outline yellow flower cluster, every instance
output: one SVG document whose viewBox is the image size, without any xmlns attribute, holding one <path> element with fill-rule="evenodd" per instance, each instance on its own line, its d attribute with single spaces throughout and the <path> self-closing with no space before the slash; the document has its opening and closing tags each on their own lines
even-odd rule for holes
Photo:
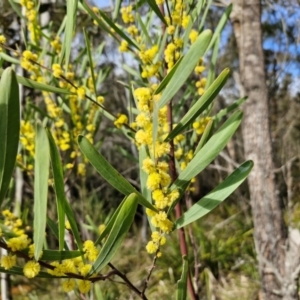
<svg viewBox="0 0 300 300">
<path fill-rule="evenodd" d="M 5 210 L 1 213 L 4 217 L 4 225 L 7 231 L 14 233 L 15 237 L 11 237 L 5 238 L 6 243 L 9 250 L 8 255 L 2 256 L 0 264 L 4 269 L 8 270 L 14 267 L 17 263 L 17 257 L 16 252 L 25 250 L 29 248 L 29 256 L 33 258 L 34 245 L 30 243 L 32 242 L 24 232 L 22 228 L 22 223 L 21 219 L 17 218 L 13 213 L 8 210 Z M 40 267 L 39 263 L 33 260 L 30 260 L 24 265 L 23 270 L 24 275 L 28 278 L 32 278 L 36 276 L 40 271 Z"/>
<path fill-rule="evenodd" d="M 139 57 L 143 63 L 142 68 L 142 72 L 141 76 L 144 78 L 149 78 L 153 76 L 157 76 L 159 71 L 159 69 L 162 65 L 160 61 L 154 63 L 155 56 L 157 55 L 158 51 L 159 50 L 158 45 L 154 45 L 154 46 L 146 50 L 146 46 L 142 44 L 141 49 L 139 53 Z"/>
<path fill-rule="evenodd" d="M 30 171 L 33 169 L 33 165 L 31 163 L 27 163 L 33 160 L 35 151 L 35 131 L 33 125 L 28 121 L 21 120 L 20 133 L 20 140 L 21 144 L 27 152 L 25 155 L 29 156 L 27 160 L 23 160 L 27 162 L 24 165 L 23 161 L 22 156 L 18 156 L 17 160 L 26 170 Z"/>
<path fill-rule="evenodd" d="M 151 88 L 139 88 L 134 91 L 134 95 L 137 101 L 137 107 L 140 112 L 136 117 L 135 124 L 137 131 L 135 135 L 135 140 L 138 147 L 143 146 L 147 147 L 151 156 L 144 159 L 142 169 L 148 174 L 147 187 L 152 193 L 152 197 L 155 207 L 160 211 L 157 213 L 147 209 L 147 214 L 152 217 L 151 222 L 158 230 L 159 238 L 152 236 L 152 240 L 147 244 L 146 248 L 149 253 L 155 253 L 158 251 L 161 238 L 163 241 L 163 234 L 168 233 L 172 230 L 173 224 L 167 217 L 165 210 L 179 197 L 179 192 L 176 190 L 170 192 L 168 187 L 171 182 L 170 174 L 168 173 L 169 167 L 167 163 L 161 160 L 163 156 L 168 154 L 170 150 L 170 147 L 168 143 L 164 142 L 164 139 L 168 133 L 167 112 L 167 108 L 164 107 L 158 111 L 158 121 L 157 136 L 155 144 L 153 140 L 153 114 L 154 106 L 159 101 L 160 95 L 153 95 L 156 85 Z"/>
<path fill-rule="evenodd" d="M 128 123 L 128 117 L 126 115 L 122 114 L 118 114 L 118 116 L 116 120 L 114 121 L 114 125 L 118 128 L 122 128 L 123 125 Z"/>
<path fill-rule="evenodd" d="M 35 64 L 38 60 L 38 58 L 37 54 L 30 52 L 32 51 L 26 50 L 24 51 L 23 51 L 21 59 L 21 67 L 31 73 L 31 79 L 36 81 L 41 82 L 43 81 L 39 67 Z"/>
<path fill-rule="evenodd" d="M 194 29 L 192 29 L 189 35 L 189 38 L 192 45 L 196 40 L 198 36 L 198 32 Z"/>
<path fill-rule="evenodd" d="M 132 12 L 132 8 L 133 9 L 131 5 L 123 7 L 121 9 L 121 15 L 122 19 L 125 24 L 132 23 L 134 22 L 134 16 Z"/>
<path fill-rule="evenodd" d="M 62 46 L 61 44 L 60 37 L 58 36 L 56 36 L 54 40 L 50 42 L 50 44 L 57 54 L 59 54 L 61 50 Z"/>
<path fill-rule="evenodd" d="M 208 123 L 211 119 L 211 117 L 207 116 L 205 117 L 203 117 L 193 123 L 193 127 L 198 135 L 204 134 L 203 133 Z"/>
<path fill-rule="evenodd" d="M 35 6 L 35 2 L 31 0 L 20 0 L 20 2 L 21 6 L 25 8 L 25 14 L 27 21 L 27 27 L 29 31 L 31 41 L 35 43 L 37 45 L 39 41 L 41 36 L 41 29 L 39 24 L 38 23 L 38 11 L 37 11 Z"/>
<path fill-rule="evenodd" d="M 4 51 L 3 50 L 3 47 L 2 49 L 1 44 L 5 45 L 4 44 L 6 43 L 6 39 L 4 35 L 0 35 L 0 52 Z"/>
</svg>

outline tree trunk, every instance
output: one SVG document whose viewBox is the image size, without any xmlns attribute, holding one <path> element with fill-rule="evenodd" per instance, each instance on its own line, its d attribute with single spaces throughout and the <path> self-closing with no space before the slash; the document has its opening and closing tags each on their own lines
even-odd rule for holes
<svg viewBox="0 0 300 300">
<path fill-rule="evenodd" d="M 291 238 L 288 234 L 283 217 L 283 204 L 276 187 L 275 174 L 275 169 L 272 152 L 272 144 L 270 132 L 268 98 L 262 41 L 261 18 L 261 5 L 260 0 L 232 0 L 234 6 L 231 18 L 239 51 L 240 73 L 242 87 L 241 91 L 242 97 L 247 94 L 248 98 L 244 106 L 244 117 L 242 129 L 244 142 L 245 157 L 254 161 L 254 167 L 248 179 L 254 226 L 254 237 L 262 289 L 262 300 L 298 299 L 298 282 L 299 272 L 297 268 L 299 264 L 299 237 L 297 233 Z M 289 275 L 294 271 L 293 277 Z"/>
</svg>

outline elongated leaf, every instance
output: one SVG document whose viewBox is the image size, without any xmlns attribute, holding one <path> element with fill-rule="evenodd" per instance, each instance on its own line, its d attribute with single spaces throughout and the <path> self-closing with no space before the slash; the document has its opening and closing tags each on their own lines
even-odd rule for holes
<svg viewBox="0 0 300 300">
<path fill-rule="evenodd" d="M 56 93 L 57 94 L 69 94 L 71 93 L 67 90 L 51 86 L 46 84 L 40 83 L 37 82 L 27 78 L 20 76 L 17 75 L 17 79 L 18 83 L 30 88 L 43 91 Z M 1 69 L 0 72 L 0 77 L 1 75 L 2 71 Z"/>
<path fill-rule="evenodd" d="M 110 34 L 118 41 L 119 41 L 119 39 L 115 33 L 125 40 L 132 46 L 137 49 L 139 49 L 139 46 L 122 31 L 113 21 L 109 19 L 105 13 L 100 10 L 99 11 L 100 14 L 102 18 L 109 26 L 109 29 L 107 26 L 93 11 L 85 0 L 81 0 L 82 4 L 84 8 L 91 17 L 98 23 L 101 28 Z M 116 32 L 114 33 L 111 29 L 112 29 Z"/>
<path fill-rule="evenodd" d="M 99 255 L 92 267 L 92 271 L 87 275 L 91 275 L 94 273 L 98 272 L 106 266 L 111 260 L 119 248 L 127 233 L 134 219 L 134 218 L 138 203 L 138 196 L 135 194 L 130 194 L 127 198 L 122 206 L 109 235 L 103 246 Z"/>
<path fill-rule="evenodd" d="M 188 260 L 186 256 L 181 257 L 183 261 L 182 266 L 182 274 L 180 279 L 177 284 L 176 300 L 186 300 L 187 294 L 187 287 L 188 269 Z"/>
<path fill-rule="evenodd" d="M 108 234 L 113 226 L 118 215 L 121 209 L 127 198 L 127 195 L 120 204 L 110 219 L 105 228 L 98 238 L 95 242 L 95 245 L 98 245 Z"/>
<path fill-rule="evenodd" d="M 186 114 L 173 130 L 170 133 L 166 139 L 166 141 L 169 141 L 175 137 L 180 133 L 188 126 L 209 106 L 225 84 L 229 75 L 229 70 L 228 68 L 224 70 L 199 99 Z"/>
<path fill-rule="evenodd" d="M 161 108 L 169 102 L 172 98 L 178 91 L 188 78 L 199 61 L 199 60 L 204 54 L 211 39 L 212 34 L 210 30 L 205 30 L 200 34 L 195 42 L 194 42 L 189 50 L 183 58 L 176 71 L 165 89 L 162 94 L 162 96 L 159 102 L 159 108 Z"/>
<path fill-rule="evenodd" d="M 6 61 L 17 65 L 21 63 L 20 62 L 18 59 L 14 58 L 3 52 L 0 52 L 0 57 Z"/>
<path fill-rule="evenodd" d="M 65 62 L 65 70 L 68 70 L 69 62 L 71 51 L 73 35 L 74 30 L 76 22 L 76 18 L 77 10 L 78 0 L 68 0 L 66 1 L 67 9 L 67 16 L 66 25 L 65 29 L 63 46 L 62 53 L 64 54 Z"/>
<path fill-rule="evenodd" d="M 214 118 L 216 125 L 218 125 L 222 118 L 227 115 L 227 114 L 240 107 L 247 99 L 247 97 L 244 97 L 239 99 L 227 107 L 221 110 L 216 114 Z"/>
<path fill-rule="evenodd" d="M 35 151 L 34 182 L 34 244 L 35 244 L 34 251 L 34 256 L 37 261 L 43 248 L 45 236 L 47 213 L 48 182 L 49 174 L 49 157 L 50 157 L 48 140 L 46 132 L 42 125 L 38 121 L 36 128 Z"/>
<path fill-rule="evenodd" d="M 45 261 L 59 261 L 67 259 L 69 259 L 81 256 L 84 253 L 77 250 L 67 251 L 46 250 L 43 250 L 43 253 L 41 258 L 40 259 L 40 260 Z"/>
<path fill-rule="evenodd" d="M 136 14 L 136 18 L 138 22 L 139 23 L 145 38 L 147 44 L 151 45 L 152 47 L 152 40 L 150 36 L 149 37 L 149 32 L 146 27 L 139 13 L 137 11 Z"/>
<path fill-rule="evenodd" d="M 215 79 L 215 74 L 216 64 L 218 56 L 219 47 L 220 41 L 220 36 L 218 36 L 214 45 L 211 58 L 209 69 L 207 77 L 207 80 L 205 88 L 206 89 L 210 86 Z"/>
<path fill-rule="evenodd" d="M 181 62 L 183 57 L 180 57 L 180 58 L 173 67 L 167 75 L 161 82 L 155 91 L 154 95 L 155 94 L 157 94 L 161 92 L 167 85 L 169 83 Z"/>
<path fill-rule="evenodd" d="M 56 195 L 57 207 L 59 226 L 59 249 L 62 250 L 63 241 L 64 239 L 65 219 L 65 215 L 66 215 L 70 224 L 71 229 L 73 233 L 75 240 L 80 251 L 83 251 L 83 247 L 82 243 L 76 222 L 75 216 L 71 207 L 65 195 L 64 188 L 64 182 L 63 171 L 60 158 L 59 153 L 54 140 L 50 132 L 51 131 L 47 131 L 50 147 L 51 162 L 52 166 L 54 181 L 54 187 Z"/>
<path fill-rule="evenodd" d="M 147 154 L 145 146 L 141 146 L 139 150 L 139 166 L 140 182 L 142 195 L 144 196 L 146 200 L 150 202 L 152 205 L 152 201 L 151 192 L 147 187 L 146 184 L 148 176 L 146 172 L 142 169 L 143 163 L 143 161 L 147 158 Z M 152 232 L 156 230 L 155 228 L 150 221 L 151 219 L 152 218 L 147 215 L 148 222 L 152 231 Z"/>
<path fill-rule="evenodd" d="M 157 5 L 155 0 L 146 0 L 146 1 L 155 13 L 166 26 L 168 25 L 164 17 L 164 16 Z"/>
<path fill-rule="evenodd" d="M 121 5 L 122 0 L 116 0 L 115 3 L 115 7 L 113 15 L 113 20 L 115 23 L 118 17 Z"/>
<path fill-rule="evenodd" d="M 230 14 L 232 10 L 232 4 L 230 4 L 226 9 L 219 22 L 214 33 L 209 45 L 206 50 L 206 53 L 211 49 L 218 38 L 223 30 L 229 18 Z"/>
<path fill-rule="evenodd" d="M 241 122 L 242 116 L 242 112 L 237 111 L 229 118 L 209 140 L 203 147 L 194 157 L 190 162 L 186 168 L 181 172 L 176 180 L 172 185 L 171 189 L 177 189 L 181 190 L 185 187 L 187 182 L 197 175 L 212 162 L 215 158 L 225 146 L 239 126 Z"/>
<path fill-rule="evenodd" d="M 0 267 L 0 273 L 5 273 L 13 275 L 17 275 L 24 276 L 23 269 L 22 267 L 16 267 L 16 266 L 12 268 L 8 270 L 7 270 L 4 268 Z M 35 277 L 38 278 L 66 278 L 66 276 L 55 276 L 48 274 L 50 273 L 45 272 L 41 272 Z"/>
<path fill-rule="evenodd" d="M 94 71 L 94 66 L 91 52 L 90 45 L 90 41 L 87 34 L 86 30 L 84 28 L 83 33 L 84 31 L 84 35 L 86 46 L 87 52 L 89 61 L 91 74 L 93 83 L 93 86 L 96 93 L 96 81 Z"/>
<path fill-rule="evenodd" d="M 59 232 L 58 228 L 57 223 L 52 220 L 48 217 L 47 218 L 47 225 L 50 229 L 53 234 L 57 239 L 58 241 L 59 239 Z M 64 248 L 65 250 L 69 250 L 69 248 L 66 242 L 64 242 Z"/>
<path fill-rule="evenodd" d="M 211 192 L 201 199 L 196 203 L 175 222 L 174 228 L 178 229 L 191 223 L 197 220 L 205 215 L 211 211 L 216 207 L 238 188 L 239 185 L 246 179 L 250 172 L 253 167 L 253 161 L 246 161 L 241 165 L 220 184 Z"/>
<path fill-rule="evenodd" d="M 20 126 L 20 116 L 19 93 L 19 89 L 15 73 L 11 68 L 7 68 L 3 73 L 0 82 L 0 206 L 1 206 L 7 191 L 14 169 L 18 149 Z"/>
<path fill-rule="evenodd" d="M 128 195 L 132 193 L 136 193 L 138 195 L 139 203 L 144 206 L 153 210 L 156 211 L 152 204 L 151 204 L 124 178 L 94 147 L 84 136 L 78 135 L 78 143 L 81 150 L 86 157 L 99 173 L 103 178 L 115 188 L 123 194 Z"/>
</svg>

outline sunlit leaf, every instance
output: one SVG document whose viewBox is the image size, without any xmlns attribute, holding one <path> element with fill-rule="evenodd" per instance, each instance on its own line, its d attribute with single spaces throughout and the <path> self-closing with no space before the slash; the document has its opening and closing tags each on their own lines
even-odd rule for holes
<svg viewBox="0 0 300 300">
<path fill-rule="evenodd" d="M 246 161 L 241 165 L 220 184 L 212 191 L 196 203 L 187 211 L 175 222 L 174 229 L 178 229 L 191 223 L 199 219 L 204 216 L 211 211 L 216 207 L 238 188 L 239 185 L 246 179 L 250 172 L 253 167 L 253 161 Z"/>
<path fill-rule="evenodd" d="M 107 239 L 102 247 L 101 251 L 98 257 L 92 267 L 92 270 L 89 275 L 98 272 L 106 266 L 111 260 L 119 248 L 120 248 L 121 244 L 130 228 L 135 216 L 136 211 L 138 203 L 138 196 L 135 194 L 130 194 L 125 201 L 120 210 L 117 216 L 114 224 Z"/>
<path fill-rule="evenodd" d="M 189 50 L 184 56 L 182 60 L 177 69 L 173 75 L 165 89 L 162 93 L 162 95 L 158 104 L 160 109 L 167 104 L 178 91 L 185 82 L 192 72 L 198 63 L 200 58 L 203 56 L 211 39 L 212 34 L 210 30 L 205 30 L 198 36 L 195 42 L 194 42 Z"/>
<path fill-rule="evenodd" d="M 49 175 L 49 160 L 50 156 L 48 139 L 46 131 L 40 122 L 37 122 L 36 128 L 35 151 L 34 179 L 34 210 L 33 208 L 34 216 L 34 231 L 33 235 L 35 247 L 34 248 L 34 256 L 37 261 L 42 251 L 45 238 L 45 234 L 47 214 L 48 181 Z"/>
</svg>

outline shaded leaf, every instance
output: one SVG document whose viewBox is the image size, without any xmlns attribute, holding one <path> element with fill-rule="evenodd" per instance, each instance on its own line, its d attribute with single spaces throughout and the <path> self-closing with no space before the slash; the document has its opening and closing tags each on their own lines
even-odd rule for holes
<svg viewBox="0 0 300 300">
<path fill-rule="evenodd" d="M 156 211 L 156 209 L 121 175 L 94 147 L 88 140 L 88 139 L 81 135 L 78 135 L 78 143 L 81 150 L 86 157 L 103 178 L 116 189 L 126 196 L 132 193 L 136 193 L 138 195 L 139 203 L 144 206 Z"/>
<path fill-rule="evenodd" d="M 0 82 L 0 153 L 0 207 L 7 192 L 14 168 L 18 149 L 20 126 L 20 116 L 19 93 L 19 89 L 15 73 L 11 68 L 7 68 L 3 73 Z"/>
<path fill-rule="evenodd" d="M 180 280 L 178 280 L 177 287 L 176 296 L 176 300 L 186 300 L 187 294 L 187 287 L 188 269 L 188 261 L 187 256 L 183 256 L 182 259 L 183 260 L 182 265 L 182 272 Z"/>
<path fill-rule="evenodd" d="M 98 272 L 106 266 L 110 262 L 114 255 L 120 247 L 122 242 L 124 239 L 134 219 L 134 218 L 138 203 L 138 196 L 135 194 L 130 194 L 125 201 L 120 210 L 117 216 L 114 224 L 108 237 L 104 244 L 98 257 L 92 267 L 92 271 L 87 275 L 91 275 Z"/>
</svg>

